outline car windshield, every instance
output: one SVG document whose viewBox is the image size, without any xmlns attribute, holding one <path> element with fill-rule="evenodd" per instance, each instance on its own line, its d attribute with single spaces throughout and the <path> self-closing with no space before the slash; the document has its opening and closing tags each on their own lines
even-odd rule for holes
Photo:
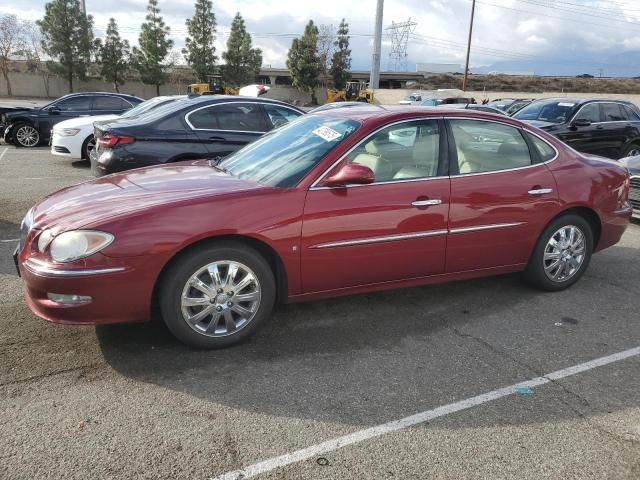
<svg viewBox="0 0 640 480">
<path fill-rule="evenodd" d="M 136 123 L 145 124 L 149 123 L 162 118 L 167 114 L 173 111 L 177 111 L 186 106 L 189 101 L 188 97 L 179 98 L 167 103 L 162 104 L 154 108 L 147 109 L 146 111 L 141 113 L 136 116 Z"/>
<path fill-rule="evenodd" d="M 120 118 L 131 118 L 139 116 L 151 110 L 175 101 L 177 98 L 167 97 L 156 97 L 141 103 L 130 109 L 121 115 Z"/>
<path fill-rule="evenodd" d="M 220 162 L 219 167 L 231 174 L 240 178 L 275 187 L 293 187 L 332 150 L 360 127 L 360 123 L 353 120 L 323 115 L 312 115 L 303 117 L 275 130 Z"/>
<path fill-rule="evenodd" d="M 571 101 L 553 101 L 551 102 L 534 102 L 514 114 L 513 117 L 519 120 L 536 120 L 558 124 L 566 123 L 573 113 L 577 104 Z"/>
</svg>

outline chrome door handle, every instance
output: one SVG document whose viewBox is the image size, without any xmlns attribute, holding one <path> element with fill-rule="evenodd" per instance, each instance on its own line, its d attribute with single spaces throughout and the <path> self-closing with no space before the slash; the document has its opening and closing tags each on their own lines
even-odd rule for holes
<svg viewBox="0 0 640 480">
<path fill-rule="evenodd" d="M 417 200 L 412 202 L 411 205 L 416 207 L 423 206 L 427 206 L 440 205 L 443 201 L 439 199 L 431 199 L 429 200 Z"/>
<path fill-rule="evenodd" d="M 551 193 L 553 192 L 553 189 L 549 188 L 542 188 L 538 189 L 533 189 L 528 191 L 529 194 L 532 195 L 539 195 Z"/>
</svg>

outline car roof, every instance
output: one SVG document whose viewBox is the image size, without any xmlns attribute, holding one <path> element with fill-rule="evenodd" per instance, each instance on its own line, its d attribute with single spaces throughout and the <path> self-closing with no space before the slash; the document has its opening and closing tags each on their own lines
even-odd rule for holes
<svg viewBox="0 0 640 480">
<path fill-rule="evenodd" d="M 533 101 L 536 103 L 541 103 L 543 102 L 548 103 L 561 102 L 568 103 L 572 103 L 575 105 L 583 105 L 587 103 L 594 102 L 610 102 L 621 103 L 625 104 L 632 105 L 632 102 L 626 100 L 611 98 L 586 98 L 564 97 L 552 97 L 548 98 L 537 99 Z"/>
<path fill-rule="evenodd" d="M 433 117 L 438 118 L 445 117 L 450 118 L 463 117 L 481 120 L 486 120 L 499 121 L 519 127 L 523 125 L 521 122 L 510 117 L 481 111 L 456 107 L 441 106 L 435 107 L 398 105 L 380 105 L 378 109 L 356 107 L 340 109 L 340 108 L 327 110 L 315 113 L 313 115 L 340 117 L 365 123 L 373 122 L 378 123 L 389 123 L 389 122 Z"/>
<path fill-rule="evenodd" d="M 281 101 L 269 98 L 233 95 L 193 95 L 188 97 L 188 102 L 191 104 L 198 104 L 205 105 L 225 102 L 248 102 L 246 101 L 261 103 L 267 103 L 278 104 L 302 111 L 297 107 L 288 103 Z"/>
<path fill-rule="evenodd" d="M 58 98 L 58 100 L 60 99 L 78 96 L 88 95 L 99 96 L 118 96 L 116 97 L 135 99 L 141 101 L 145 100 L 134 95 L 120 93 L 114 92 L 94 92 L 90 91 L 82 92 L 75 92 L 64 95 Z"/>
</svg>

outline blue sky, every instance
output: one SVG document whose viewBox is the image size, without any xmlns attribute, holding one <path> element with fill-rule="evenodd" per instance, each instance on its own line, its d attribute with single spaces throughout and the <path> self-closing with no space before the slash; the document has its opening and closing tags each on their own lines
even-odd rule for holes
<svg viewBox="0 0 640 480">
<path fill-rule="evenodd" d="M 640 52 L 640 0 L 477 0 L 471 63 L 473 67 L 494 66 L 545 74 L 600 73 L 601 68 L 604 75 L 640 75 L 640 57 L 633 52 Z M 232 17 L 237 10 L 244 16 L 255 45 L 263 49 L 264 63 L 276 67 L 284 66 L 292 37 L 302 32 L 307 21 L 312 18 L 316 23 L 336 26 L 344 16 L 352 27 L 353 69 L 369 69 L 376 0 L 360 0 L 356 2 L 329 0 L 306 2 L 255 0 L 226 0 L 213 3 L 219 24 L 218 53 L 224 48 Z M 408 44 L 408 70 L 415 69 L 415 62 L 463 63 L 471 0 L 385 0 L 384 26 L 411 18 L 418 23 Z M 140 23 L 144 20 L 147 0 L 119 0 L 111 4 L 100 0 L 86 0 L 87 11 L 95 17 L 95 35 L 102 36 L 110 15 L 116 18 L 123 36 L 136 43 Z M 178 50 L 182 47 L 186 29 L 184 22 L 193 12 L 193 0 L 159 0 L 159 4 Z M 5 0 L 0 7 L 0 13 L 13 13 L 23 18 L 38 19 L 43 15 L 45 0 Z M 383 40 L 382 69 L 387 70 L 390 40 L 387 35 Z"/>
</svg>

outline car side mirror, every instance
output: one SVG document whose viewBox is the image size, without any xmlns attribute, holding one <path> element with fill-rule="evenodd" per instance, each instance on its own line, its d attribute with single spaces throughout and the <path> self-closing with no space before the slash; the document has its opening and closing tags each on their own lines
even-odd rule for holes
<svg viewBox="0 0 640 480">
<path fill-rule="evenodd" d="M 49 113 L 54 114 L 58 114 L 62 111 L 61 110 L 60 108 L 56 106 L 53 106 L 48 109 Z"/>
<path fill-rule="evenodd" d="M 351 163 L 348 163 L 343 166 L 334 174 L 329 177 L 323 182 L 324 186 L 334 187 L 335 186 L 345 186 L 349 184 L 372 184 L 375 180 L 375 174 L 371 169 L 363 165 Z"/>
<path fill-rule="evenodd" d="M 577 119 L 573 121 L 571 125 L 574 127 L 586 127 L 590 126 L 592 122 L 590 120 L 586 119 Z"/>
</svg>

